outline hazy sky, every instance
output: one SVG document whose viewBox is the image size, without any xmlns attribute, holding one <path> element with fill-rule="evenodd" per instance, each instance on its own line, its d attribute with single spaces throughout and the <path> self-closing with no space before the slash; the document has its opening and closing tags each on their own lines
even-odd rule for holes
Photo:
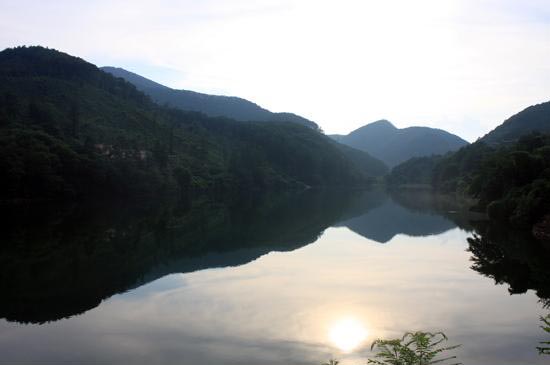
<svg viewBox="0 0 550 365">
<path fill-rule="evenodd" d="M 346 133 L 366 123 L 383 118 L 390 119 L 396 126 L 426 125 L 445 129 L 473 141 L 513 114 L 532 104 L 550 100 L 550 0 L 397 0 L 363 1 L 283 0 L 124 1 L 108 0 L 88 1 L 0 0 L 0 48 L 21 45 L 43 45 L 76 55 L 96 64 L 123 67 L 172 87 L 211 93 L 242 96 L 274 111 L 290 111 L 314 120 L 328 133 Z"/>
</svg>

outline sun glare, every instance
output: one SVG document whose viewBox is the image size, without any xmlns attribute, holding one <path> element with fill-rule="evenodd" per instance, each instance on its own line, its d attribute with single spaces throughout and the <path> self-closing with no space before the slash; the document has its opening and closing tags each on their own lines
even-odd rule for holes
<svg viewBox="0 0 550 365">
<path fill-rule="evenodd" d="M 329 334 L 330 341 L 339 349 L 344 352 L 350 352 L 358 348 L 365 340 L 367 338 L 368 332 L 360 321 L 352 318 L 348 318 L 337 321 L 330 329 Z"/>
</svg>

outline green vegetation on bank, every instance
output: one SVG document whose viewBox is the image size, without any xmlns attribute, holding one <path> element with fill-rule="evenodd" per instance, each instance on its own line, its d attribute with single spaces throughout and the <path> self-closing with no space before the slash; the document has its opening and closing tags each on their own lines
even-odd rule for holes
<svg viewBox="0 0 550 365">
<path fill-rule="evenodd" d="M 113 76 L 78 58 L 42 47 L 20 47 L 0 52 L 0 165 L 5 177 L 0 182 L 0 199 L 46 199 L 103 195 L 132 196 L 196 190 L 273 189 L 312 186 L 355 186 L 368 184 L 372 177 L 383 172 L 368 168 L 368 155 L 363 153 L 367 166 L 359 163 L 327 137 L 315 130 L 293 123 L 237 122 L 226 118 L 210 118 L 196 112 L 187 112 L 160 106 L 129 83 Z"/>
<path fill-rule="evenodd" d="M 499 149 L 487 155 L 481 162 L 479 167 L 472 175 L 469 185 L 469 193 L 479 200 L 478 207 L 486 210 L 490 217 L 499 220 L 505 220 L 517 226 L 531 226 L 549 212 L 550 206 L 550 135 L 533 134 L 523 137 L 513 146 Z"/>
<path fill-rule="evenodd" d="M 492 146 L 480 141 L 445 156 L 434 156 L 410 160 L 394 168 L 387 178 L 388 183 L 396 185 L 429 182 L 433 188 L 441 192 L 468 195 L 478 200 L 475 209 L 487 212 L 490 218 L 508 222 L 515 226 L 529 228 L 549 214 L 550 200 L 550 135 L 531 133 L 519 138 L 515 143 Z"/>
<path fill-rule="evenodd" d="M 550 341 L 544 341 L 540 342 L 541 346 L 538 346 L 537 349 L 540 355 L 541 354 L 550 355 Z M 546 333 L 550 334 L 550 314 L 549 314 L 545 317 L 541 317 L 540 319 L 543 324 L 541 327 Z"/>
</svg>

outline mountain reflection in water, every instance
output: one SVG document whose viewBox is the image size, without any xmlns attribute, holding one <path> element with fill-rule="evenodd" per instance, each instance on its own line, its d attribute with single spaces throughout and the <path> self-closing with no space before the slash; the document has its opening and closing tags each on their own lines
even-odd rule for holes
<svg viewBox="0 0 550 365">
<path fill-rule="evenodd" d="M 206 197 L 176 202 L 134 205 L 94 204 L 43 209 L 20 208 L 7 211 L 2 222 L 3 237 L 0 255 L 0 319 L 0 350 L 8 360 L 86 360 L 92 354 L 101 361 L 120 363 L 207 363 L 218 364 L 267 363 L 317 363 L 334 354 L 351 364 L 364 362 L 369 342 L 377 337 L 395 336 L 406 330 L 444 330 L 457 343 L 464 343 L 460 360 L 473 364 L 498 363 L 503 359 L 541 363 L 536 356 L 538 317 L 542 308 L 531 295 L 511 297 L 482 276 L 492 277 L 496 283 L 508 285 L 512 294 L 535 290 L 540 300 L 549 301 L 549 247 L 487 223 L 472 221 L 451 199 L 426 193 L 363 191 L 308 191 L 264 196 L 237 196 L 213 199 Z M 62 349 L 43 331 L 56 331 L 73 345 Z M 15 343 L 21 343 L 34 350 L 25 351 Z M 17 323 L 42 324 L 24 327 Z M 105 335 L 101 341 L 94 333 Z"/>
</svg>

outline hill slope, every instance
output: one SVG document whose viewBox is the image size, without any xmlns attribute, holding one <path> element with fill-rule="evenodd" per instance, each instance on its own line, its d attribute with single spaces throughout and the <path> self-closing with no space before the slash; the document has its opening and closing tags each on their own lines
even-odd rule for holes
<svg viewBox="0 0 550 365">
<path fill-rule="evenodd" d="M 159 104 L 168 104 L 176 108 L 184 110 L 199 111 L 211 116 L 221 116 L 243 121 L 250 120 L 264 122 L 289 122 L 299 124 L 319 131 L 318 125 L 307 119 L 292 113 L 273 113 L 247 100 L 236 97 L 221 96 L 204 94 L 185 90 L 175 90 L 124 69 L 112 67 L 101 67 L 102 70 L 129 82 L 149 96 Z M 380 160 L 373 157 L 366 152 L 338 143 L 333 145 L 357 166 L 369 177 L 377 177 L 385 175 L 388 171 L 387 166 Z"/>
<path fill-rule="evenodd" d="M 546 102 L 540 104 L 531 106 L 516 114 L 509 118 L 496 128 L 481 138 L 481 141 L 485 142 L 491 145 L 505 143 L 512 143 L 518 140 L 522 136 L 537 131 L 543 133 L 550 133 L 550 102 Z"/>
<path fill-rule="evenodd" d="M 376 122 L 366 125 L 346 135 L 335 135 L 330 137 L 339 142 L 358 149 L 365 151 L 374 157 L 381 160 L 391 167 L 395 166 L 413 157 L 428 156 L 435 154 L 442 154 L 456 150 L 469 143 L 459 137 L 442 130 L 425 127 L 411 127 L 402 129 L 398 129 L 388 121 L 381 120 Z"/>
<path fill-rule="evenodd" d="M 216 117 L 222 116 L 234 119 L 240 121 L 269 121 L 290 122 L 302 125 L 318 130 L 319 128 L 317 124 L 303 117 L 290 113 L 273 113 L 248 100 L 237 97 L 229 96 L 210 95 L 187 90 L 176 90 L 160 84 L 134 73 L 121 68 L 107 67 L 100 68 L 104 71 L 118 77 L 122 78 L 131 83 L 139 90 L 150 96 L 154 101 L 160 104 L 167 104 L 173 107 L 184 110 L 201 112 L 209 116 Z"/>
<path fill-rule="evenodd" d="M 182 192 L 197 189 L 263 189 L 296 186 L 335 186 L 364 184 L 368 181 L 366 171 L 351 160 L 327 137 L 310 128 L 292 123 L 237 123 L 227 118 L 210 118 L 195 112 L 186 112 L 159 106 L 128 82 L 104 72 L 84 60 L 56 51 L 40 47 L 20 47 L 0 52 L 0 168 L 6 176 L 0 182 L 0 199 L 24 198 L 28 199 L 94 195 L 98 194 L 139 195 L 175 190 Z"/>
</svg>

